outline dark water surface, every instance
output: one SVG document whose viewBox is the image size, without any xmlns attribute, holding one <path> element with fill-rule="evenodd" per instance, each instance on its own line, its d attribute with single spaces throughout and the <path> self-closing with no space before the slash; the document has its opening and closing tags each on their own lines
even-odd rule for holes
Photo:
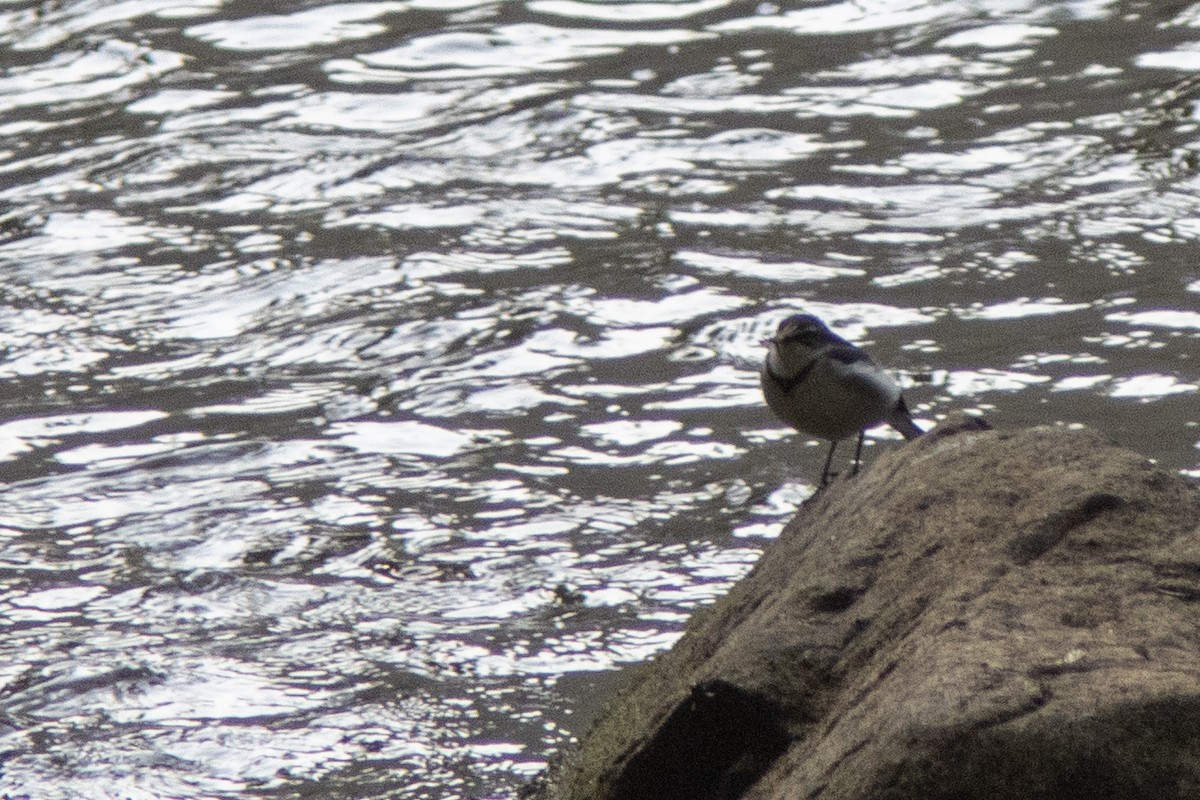
<svg viewBox="0 0 1200 800">
<path fill-rule="evenodd" d="M 125 0 L 0 4 L 0 793 L 11 798 L 508 798 L 581 730 L 619 668 L 670 646 L 690 613 L 727 590 L 811 491 L 825 448 L 782 429 L 764 410 L 757 387 L 758 340 L 794 309 L 813 310 L 897 371 L 924 425 L 955 409 L 982 409 L 997 426 L 1086 423 L 1174 469 L 1200 476 L 1200 114 L 1200 5 L 1090 2 L 638 2 L 409 0 L 318 5 Z"/>
</svg>

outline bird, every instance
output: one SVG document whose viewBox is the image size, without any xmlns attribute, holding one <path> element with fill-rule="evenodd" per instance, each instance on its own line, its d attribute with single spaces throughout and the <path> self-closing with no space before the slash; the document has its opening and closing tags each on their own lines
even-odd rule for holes
<svg viewBox="0 0 1200 800">
<path fill-rule="evenodd" d="M 909 440 L 924 432 L 915 424 L 897 382 L 861 348 L 834 333 L 813 314 L 801 313 L 788 316 L 778 326 L 775 335 L 761 341 L 768 351 L 759 377 L 767 406 L 779 419 L 805 434 L 832 441 L 821 477 L 821 487 L 827 486 L 833 456 L 839 442 L 857 432 L 858 440 L 851 475 L 857 475 L 866 429 L 885 421 Z"/>
</svg>

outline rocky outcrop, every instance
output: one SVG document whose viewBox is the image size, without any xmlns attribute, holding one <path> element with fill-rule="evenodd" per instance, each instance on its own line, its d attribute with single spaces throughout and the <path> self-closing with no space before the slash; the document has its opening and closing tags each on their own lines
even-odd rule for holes
<svg viewBox="0 0 1200 800">
<path fill-rule="evenodd" d="M 857 478 L 835 482 L 808 503 L 750 573 L 714 606 L 698 614 L 674 648 L 639 669 L 578 749 L 541 789 L 543 796 L 568 800 L 702 800 L 743 797 L 758 800 L 966 800 L 1200 797 L 1200 501 L 1196 487 L 1087 431 L 1048 427 L 1006 433 L 961 420 L 882 454 Z"/>
</svg>

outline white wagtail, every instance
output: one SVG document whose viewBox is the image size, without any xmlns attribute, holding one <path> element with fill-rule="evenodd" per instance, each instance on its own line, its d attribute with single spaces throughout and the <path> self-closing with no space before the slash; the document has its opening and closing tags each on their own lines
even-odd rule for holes
<svg viewBox="0 0 1200 800">
<path fill-rule="evenodd" d="M 811 314 L 796 314 L 782 320 L 774 337 L 761 341 L 768 351 L 761 374 L 761 384 L 767 405 L 778 418 L 806 434 L 832 441 L 820 483 L 827 485 L 833 454 L 839 441 L 857 432 L 858 442 L 851 474 L 857 474 L 866 429 L 885 421 L 909 440 L 924 433 L 915 425 L 895 380 L 868 356 L 865 351 L 832 332 L 821 320 Z"/>
</svg>

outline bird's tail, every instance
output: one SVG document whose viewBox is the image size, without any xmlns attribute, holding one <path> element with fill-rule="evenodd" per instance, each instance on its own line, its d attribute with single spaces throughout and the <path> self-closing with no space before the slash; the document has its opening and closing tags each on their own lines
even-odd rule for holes
<svg viewBox="0 0 1200 800">
<path fill-rule="evenodd" d="M 888 424 L 897 430 L 907 439 L 911 439 L 921 436 L 924 432 L 916 426 L 902 396 L 887 418 Z"/>
</svg>

